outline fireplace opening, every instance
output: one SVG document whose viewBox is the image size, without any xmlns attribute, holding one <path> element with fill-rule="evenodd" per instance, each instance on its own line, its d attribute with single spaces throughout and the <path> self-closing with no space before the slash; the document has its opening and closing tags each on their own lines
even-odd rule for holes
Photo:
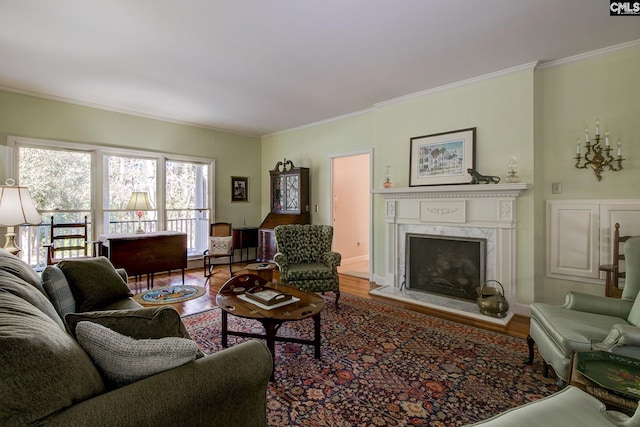
<svg viewBox="0 0 640 427">
<path fill-rule="evenodd" d="M 480 287 L 485 280 L 486 266 L 486 239 L 465 237 L 420 234 L 406 233 L 406 264 L 405 273 L 406 287 L 412 289 L 468 301 L 476 302 L 477 298 L 476 288 Z"/>
</svg>

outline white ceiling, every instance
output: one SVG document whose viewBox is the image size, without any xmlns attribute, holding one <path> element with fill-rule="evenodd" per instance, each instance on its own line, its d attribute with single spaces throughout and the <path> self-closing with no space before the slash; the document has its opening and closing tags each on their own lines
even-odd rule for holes
<svg viewBox="0 0 640 427">
<path fill-rule="evenodd" d="M 192 0 L 2 0 L 0 4 L 0 88 L 110 109 L 185 122 L 242 134 L 259 136 L 372 108 L 376 103 L 533 62 L 557 60 L 640 39 L 640 16 L 609 17 L 608 0 Z"/>
</svg>

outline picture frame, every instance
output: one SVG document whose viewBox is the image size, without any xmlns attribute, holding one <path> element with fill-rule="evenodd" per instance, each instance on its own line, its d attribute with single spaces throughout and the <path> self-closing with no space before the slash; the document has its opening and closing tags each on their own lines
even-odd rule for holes
<svg viewBox="0 0 640 427">
<path fill-rule="evenodd" d="M 231 176 L 231 202 L 249 202 L 248 193 L 248 177 L 237 177 Z"/>
<path fill-rule="evenodd" d="M 410 138 L 410 169 L 409 186 L 449 185 L 456 184 L 469 184 L 472 178 L 467 169 L 475 169 L 475 141 L 476 127 Z"/>
</svg>

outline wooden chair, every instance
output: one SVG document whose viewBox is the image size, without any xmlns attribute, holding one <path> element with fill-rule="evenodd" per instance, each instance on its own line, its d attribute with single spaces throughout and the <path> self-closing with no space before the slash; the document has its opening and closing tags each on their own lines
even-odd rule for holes
<svg viewBox="0 0 640 427">
<path fill-rule="evenodd" d="M 50 239 L 50 244 L 46 245 L 47 249 L 47 265 L 51 265 L 56 264 L 63 259 L 70 258 L 92 257 L 95 255 L 91 249 L 92 243 L 88 238 L 88 221 L 86 215 L 83 222 L 69 223 L 54 223 L 54 216 L 51 216 Z"/>
<path fill-rule="evenodd" d="M 621 298 L 623 290 L 618 287 L 619 279 L 623 279 L 626 278 L 626 272 L 620 270 L 620 262 L 625 260 L 625 256 L 624 253 L 620 253 L 620 248 L 631 236 L 620 236 L 620 224 L 616 223 L 614 232 L 612 264 L 607 264 L 599 266 L 599 270 L 606 272 L 605 291 L 605 296 L 617 298 Z"/>
<path fill-rule="evenodd" d="M 229 264 L 229 269 L 230 277 L 233 277 L 232 267 L 234 250 L 233 247 L 232 224 L 224 222 L 217 222 L 210 225 L 209 247 L 203 254 L 205 283 L 206 284 L 212 275 L 215 265 L 220 265 Z M 218 262 L 214 264 L 214 261 L 221 258 L 227 258 L 227 263 Z"/>
</svg>

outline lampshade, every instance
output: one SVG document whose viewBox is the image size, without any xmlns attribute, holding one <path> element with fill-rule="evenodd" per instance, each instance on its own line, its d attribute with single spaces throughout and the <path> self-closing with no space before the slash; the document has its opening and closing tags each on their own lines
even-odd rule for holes
<svg viewBox="0 0 640 427">
<path fill-rule="evenodd" d="M 16 226 L 24 224 L 38 225 L 43 222 L 41 216 L 37 210 L 30 194 L 28 187 L 11 185 L 8 179 L 7 184 L 0 186 L 0 225 L 7 226 Z"/>
<path fill-rule="evenodd" d="M 128 210 L 141 211 L 152 210 L 154 209 L 151 203 L 147 192 L 133 192 L 126 208 L 124 209 Z"/>
</svg>

